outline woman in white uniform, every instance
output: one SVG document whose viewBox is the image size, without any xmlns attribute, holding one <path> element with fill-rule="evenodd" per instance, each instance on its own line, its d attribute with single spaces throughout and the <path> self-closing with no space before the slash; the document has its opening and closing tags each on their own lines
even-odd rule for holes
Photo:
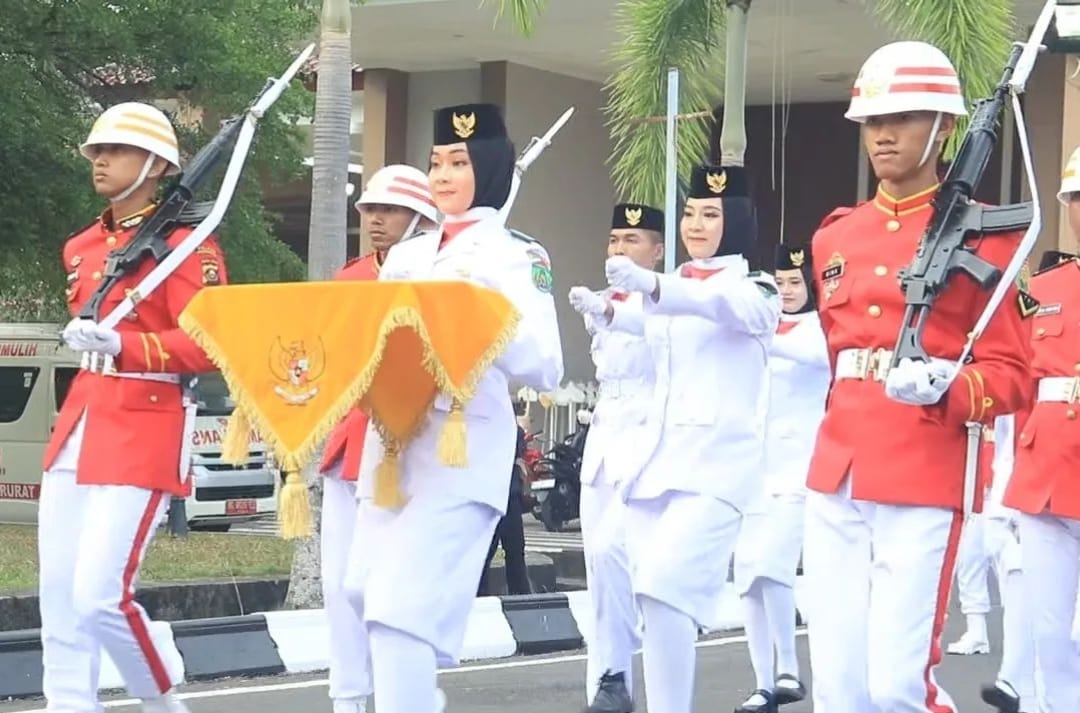
<svg viewBox="0 0 1080 713">
<path fill-rule="evenodd" d="M 812 290 L 812 271 L 809 249 L 780 245 L 777 253 L 775 277 L 782 299 L 783 312 L 768 356 L 771 378 L 769 415 L 767 420 L 763 497 L 745 512 L 735 554 L 735 581 L 743 604 L 747 641 L 757 689 L 736 709 L 736 713 L 774 713 L 779 705 L 802 700 L 807 692 L 800 680 L 795 644 L 796 608 L 794 586 L 802 545 L 807 473 L 831 378 L 827 349 Z"/>
<path fill-rule="evenodd" d="M 750 271 L 746 258 L 757 235 L 745 171 L 740 167 L 700 166 L 694 169 L 679 231 L 691 261 L 662 276 L 620 255 L 608 259 L 605 269 L 611 287 L 643 294 L 644 333 L 652 353 L 655 378 L 646 462 L 639 475 L 621 487 L 627 506 L 625 523 L 632 584 L 642 618 L 645 689 L 649 713 L 690 713 L 693 707 L 697 630 L 715 611 L 737 536 L 742 512 L 760 490 L 768 384 L 768 350 L 779 321 L 780 299 L 772 276 Z M 620 325 L 618 304 L 611 324 Z"/>
<path fill-rule="evenodd" d="M 387 453 L 373 424 L 367 429 L 358 490 L 360 501 L 346 588 L 368 628 L 376 710 L 380 713 L 432 713 L 441 707 L 436 686 L 437 663 L 455 664 L 495 526 L 506 510 L 516 442 L 516 426 L 509 385 L 523 384 L 541 392 L 555 389 L 563 374 L 561 344 L 551 291 L 552 279 L 548 253 L 534 240 L 508 231 L 497 214 L 508 198 L 515 158 L 498 106 L 477 103 L 437 110 L 428 182 L 436 205 L 445 216 L 441 229 L 408 237 L 391 248 L 378 276 L 380 280 L 467 280 L 503 293 L 515 306 L 521 318 L 510 344 L 479 379 L 474 397 L 462 406 L 443 393 L 437 397 L 426 426 L 397 455 L 405 504 L 399 508 L 381 508 L 373 503 L 375 471 Z M 462 412 L 466 428 L 466 466 L 446 466 L 439 458 L 438 439 L 452 410 Z M 462 315 L 461 330 L 469 329 L 468 315 Z"/>
</svg>

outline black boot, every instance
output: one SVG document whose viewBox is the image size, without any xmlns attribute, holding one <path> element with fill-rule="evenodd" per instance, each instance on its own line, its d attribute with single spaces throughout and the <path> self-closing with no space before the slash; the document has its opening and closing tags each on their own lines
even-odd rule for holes
<svg viewBox="0 0 1080 713">
<path fill-rule="evenodd" d="M 774 689 L 774 696 L 777 706 L 780 706 L 804 700 L 806 696 L 806 690 L 803 684 L 794 676 L 790 674 L 782 674 L 777 677 L 777 684 Z M 789 685 L 779 685 L 781 682 L 789 682 Z"/>
<path fill-rule="evenodd" d="M 757 689 L 751 693 L 743 704 L 735 709 L 735 713 L 777 713 L 778 709 L 776 700 L 772 691 L 761 689 Z"/>
<path fill-rule="evenodd" d="M 608 671 L 601 677 L 599 688 L 591 704 L 585 709 L 585 713 L 632 713 L 634 709 L 633 702 L 625 683 L 625 676 L 623 672 L 612 673 Z"/>
<path fill-rule="evenodd" d="M 981 697 L 984 702 L 996 708 L 999 713 L 1020 713 L 1020 697 L 1013 687 L 1007 681 L 999 680 L 993 684 L 985 684 L 981 686 Z"/>
</svg>

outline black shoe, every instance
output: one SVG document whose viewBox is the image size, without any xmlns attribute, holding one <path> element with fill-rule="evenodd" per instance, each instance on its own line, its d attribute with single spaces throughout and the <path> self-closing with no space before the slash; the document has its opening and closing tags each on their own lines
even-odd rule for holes
<svg viewBox="0 0 1080 713">
<path fill-rule="evenodd" d="M 1007 681 L 999 680 L 993 684 L 983 684 L 980 689 L 982 701 L 998 709 L 998 713 L 1020 713 L 1020 697 L 1012 686 Z"/>
<path fill-rule="evenodd" d="M 735 709 L 734 713 L 777 713 L 778 709 L 778 705 L 771 690 L 757 689 L 750 694 L 747 699 L 742 705 Z M 750 702 L 756 698 L 763 700 L 763 703 Z"/>
<path fill-rule="evenodd" d="M 796 685 L 790 686 L 781 686 L 777 685 L 774 689 L 774 697 L 777 706 L 780 706 L 804 700 L 806 696 L 806 690 L 803 684 L 795 676 L 788 674 L 782 674 L 777 677 L 777 683 L 784 681 L 790 681 Z"/>
<path fill-rule="evenodd" d="M 585 709 L 585 713 L 633 713 L 634 707 L 632 699 L 627 689 L 623 672 L 613 673 L 609 671 L 601 677 L 599 688 L 591 704 Z"/>
</svg>

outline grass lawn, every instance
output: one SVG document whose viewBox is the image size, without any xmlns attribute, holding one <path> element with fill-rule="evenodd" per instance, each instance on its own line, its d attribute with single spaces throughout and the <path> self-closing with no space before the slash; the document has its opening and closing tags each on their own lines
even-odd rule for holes
<svg viewBox="0 0 1080 713">
<path fill-rule="evenodd" d="M 140 583 L 179 582 L 211 578 L 246 577 L 289 574 L 294 544 L 271 536 L 232 535 L 221 533 L 191 533 L 186 540 L 172 537 L 160 529 L 152 542 L 141 570 Z M 37 585 L 37 559 L 36 526 L 0 525 L 0 595 L 35 592 Z"/>
</svg>

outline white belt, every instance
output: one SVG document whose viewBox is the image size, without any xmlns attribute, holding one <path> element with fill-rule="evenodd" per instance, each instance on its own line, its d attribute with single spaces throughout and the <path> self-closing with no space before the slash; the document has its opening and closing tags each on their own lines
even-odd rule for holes
<svg viewBox="0 0 1080 713">
<path fill-rule="evenodd" d="M 599 387 L 599 396 L 603 398 L 618 399 L 645 395 L 651 393 L 651 385 L 638 380 L 627 379 L 623 380 L 613 379 L 600 382 Z"/>
<path fill-rule="evenodd" d="M 1080 394 L 1080 379 L 1073 377 L 1045 377 L 1038 380 L 1037 402 L 1057 402 L 1072 403 L 1077 401 Z"/>
<path fill-rule="evenodd" d="M 877 381 L 884 381 L 889 370 L 893 355 L 892 350 L 863 348 L 841 350 L 837 356 L 835 372 L 835 379 L 853 379 L 862 380 L 873 379 Z"/>
</svg>

